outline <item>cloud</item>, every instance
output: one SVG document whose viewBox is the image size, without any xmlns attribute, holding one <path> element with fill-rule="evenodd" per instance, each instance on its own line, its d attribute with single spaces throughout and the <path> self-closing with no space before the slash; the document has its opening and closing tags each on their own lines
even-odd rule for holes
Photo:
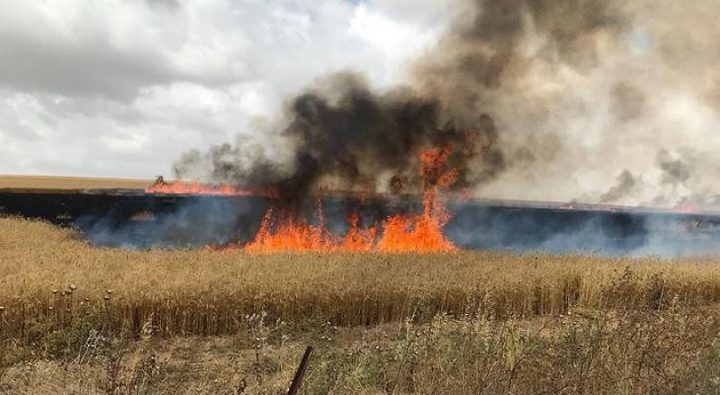
<svg viewBox="0 0 720 395">
<path fill-rule="evenodd" d="M 408 17 L 373 2 L 261 0 L 217 0 L 201 2 L 162 0 L 139 2 L 85 0 L 70 3 L 58 1 L 16 2 L 0 0 L 0 172 L 145 177 L 169 172 L 170 165 L 183 151 L 224 141 L 238 134 L 257 139 L 268 130 L 256 126 L 280 111 L 286 97 L 325 73 L 345 69 L 362 70 L 373 84 L 385 87 L 404 79 L 406 61 L 432 42 L 444 23 L 419 11 Z M 426 9 L 427 14 L 441 15 L 440 5 Z M 376 35 L 379 27 L 387 41 Z"/>
</svg>

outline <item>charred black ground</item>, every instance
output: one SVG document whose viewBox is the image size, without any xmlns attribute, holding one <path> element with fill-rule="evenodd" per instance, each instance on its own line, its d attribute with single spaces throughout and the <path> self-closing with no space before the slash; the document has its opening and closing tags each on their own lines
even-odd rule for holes
<svg viewBox="0 0 720 395">
<path fill-rule="evenodd" d="M 570 207 L 554 204 L 483 201 L 452 201 L 447 205 L 453 217 L 443 231 L 458 247 L 465 249 L 487 249 L 541 252 L 613 255 L 642 255 L 677 256 L 720 252 L 720 214 L 690 214 L 642 209 L 609 210 L 590 206 Z M 16 215 L 47 220 L 58 225 L 76 227 L 94 245 L 137 249 L 156 248 L 197 248 L 211 244 L 244 243 L 252 240 L 271 201 L 264 197 L 224 197 L 180 195 L 155 195 L 132 191 L 68 193 L 0 192 L 0 215 Z M 393 213 L 421 210 L 421 200 L 407 195 L 401 198 L 383 197 L 364 199 L 336 195 L 323 198 L 324 220 L 329 230 L 340 235 L 347 231 L 347 207 L 362 215 L 363 222 L 372 223 Z M 301 205 L 308 217 L 313 218 L 316 200 Z"/>
</svg>

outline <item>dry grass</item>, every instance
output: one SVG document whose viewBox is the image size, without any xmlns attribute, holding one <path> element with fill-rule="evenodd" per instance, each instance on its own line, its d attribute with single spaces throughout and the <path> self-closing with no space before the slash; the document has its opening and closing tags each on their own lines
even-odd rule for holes
<svg viewBox="0 0 720 395">
<path fill-rule="evenodd" d="M 44 176 L 6 175 L 0 175 L 0 189 L 16 189 L 25 190 L 29 189 L 54 190 L 71 190 L 94 189 L 145 189 L 153 183 L 153 180 L 114 178 L 96 178 L 74 177 Z"/>
<path fill-rule="evenodd" d="M 577 312 L 567 317 L 496 321 L 471 316 L 454 319 L 440 315 L 428 324 L 418 325 L 409 322 L 366 329 L 320 326 L 309 332 L 284 331 L 282 327 L 267 325 L 261 335 L 248 330 L 229 337 L 161 339 L 143 336 L 140 340 L 129 343 L 94 335 L 69 358 L 60 360 L 31 358 L 0 371 L 0 394 L 285 394 L 305 345 L 311 344 L 316 347 L 301 393 L 312 394 L 717 394 L 720 389 L 720 349 L 716 346 L 720 324 L 716 313 L 707 309 L 688 311 L 672 308 L 662 312 L 628 311 L 604 313 Z"/>
<path fill-rule="evenodd" d="M 635 306 L 644 309 L 659 309 L 674 300 L 690 306 L 707 305 L 720 301 L 720 266 L 707 259 L 679 263 L 653 259 L 632 260 L 560 256 L 519 256 L 502 253 L 476 252 L 453 255 L 377 255 L 373 254 L 283 255 L 254 256 L 239 252 L 185 251 L 162 251 L 140 252 L 91 248 L 70 231 L 60 230 L 43 223 L 14 219 L 0 219 L 0 306 L 4 307 L 0 321 L 4 335 L 30 340 L 47 329 L 66 326 L 73 321 L 98 321 L 110 327 L 137 335 L 147 320 L 162 335 L 215 335 L 233 333 L 243 326 L 242 315 L 265 311 L 272 317 L 294 322 L 311 320 L 328 321 L 340 326 L 371 325 L 401 321 L 413 314 L 419 321 L 427 321 L 440 312 L 457 316 L 468 312 L 498 318 L 565 314 L 571 307 L 604 308 Z"/>
<path fill-rule="evenodd" d="M 318 346 L 304 389 L 305 393 L 614 393 L 717 393 L 720 380 L 720 313 L 720 266 L 711 258 L 675 262 L 658 259 L 609 259 L 573 256 L 543 256 L 477 252 L 448 255 L 286 255 L 254 256 L 239 252 L 185 251 L 137 252 L 89 247 L 73 232 L 35 221 L 0 217 L 0 393 L 95 393 L 118 394 L 167 393 L 284 393 L 305 344 Z"/>
</svg>

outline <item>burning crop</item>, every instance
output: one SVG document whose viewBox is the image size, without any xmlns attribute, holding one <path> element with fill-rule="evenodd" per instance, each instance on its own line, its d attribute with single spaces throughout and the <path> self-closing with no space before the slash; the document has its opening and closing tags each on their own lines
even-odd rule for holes
<svg viewBox="0 0 720 395">
<path fill-rule="evenodd" d="M 452 153 L 451 146 L 441 148 L 432 148 L 421 151 L 418 156 L 420 163 L 419 176 L 423 180 L 422 209 L 421 213 L 407 213 L 391 215 L 378 222 L 363 226 L 360 214 L 351 211 L 347 216 L 347 231 L 345 235 L 333 234 L 326 226 L 321 199 L 317 204 L 317 224 L 310 223 L 297 208 L 285 200 L 275 197 L 271 206 L 264 215 L 258 231 L 253 239 L 242 248 L 251 253 L 298 252 L 368 252 L 397 253 L 420 252 L 454 252 L 458 248 L 443 235 L 442 229 L 450 217 L 438 195 L 439 189 L 454 185 L 460 174 L 457 168 L 450 167 L 448 161 Z M 216 195 L 227 196 L 245 196 L 259 193 L 228 186 L 210 186 L 195 182 L 181 181 L 170 183 L 159 180 L 156 184 L 147 189 L 147 193 Z M 213 246 L 214 251 L 223 248 Z"/>
<path fill-rule="evenodd" d="M 356 213 L 351 213 L 348 217 L 349 230 L 343 238 L 330 233 L 324 225 L 321 203 L 318 204 L 318 217 L 321 223 L 312 225 L 292 212 L 270 209 L 264 217 L 259 231 L 253 241 L 246 246 L 247 251 L 257 253 L 285 251 L 300 252 L 304 251 L 343 252 L 354 252 L 375 251 L 392 253 L 415 252 L 451 252 L 457 249 L 442 233 L 442 228 L 449 217 L 437 195 L 437 188 L 455 183 L 458 174 L 456 169 L 448 169 L 447 159 L 450 152 L 449 148 L 423 150 L 420 155 L 421 163 L 420 175 L 425 181 L 423 196 L 423 211 L 418 214 L 401 214 L 388 217 L 380 224 L 373 224 L 365 228 L 360 226 L 360 216 Z"/>
<path fill-rule="evenodd" d="M 153 185 L 145 189 L 146 193 L 156 194 L 185 195 L 231 196 L 273 195 L 271 191 L 264 191 L 244 189 L 239 188 L 228 185 L 209 185 L 196 181 L 187 181 L 179 180 L 171 183 L 165 182 L 161 176 Z"/>
<path fill-rule="evenodd" d="M 163 194 L 194 194 L 220 196 L 232 196 L 237 195 L 241 196 L 247 194 L 247 192 L 230 186 L 210 186 L 197 182 L 192 182 L 179 181 L 171 183 L 159 182 L 146 189 L 146 193 Z"/>
<path fill-rule="evenodd" d="M 270 209 L 264 217 L 259 231 L 252 242 L 245 247 L 248 252 L 264 253 L 282 251 L 322 251 L 326 252 L 339 251 L 374 251 L 394 253 L 411 252 L 451 252 L 457 249 L 443 234 L 442 229 L 449 217 L 437 195 L 438 188 L 455 182 L 458 173 L 456 169 L 448 169 L 447 160 L 450 148 L 437 148 L 424 151 L 420 154 L 421 164 L 420 175 L 425 182 L 423 194 L 423 211 L 418 214 L 399 214 L 388 217 L 380 224 L 374 224 L 365 228 L 360 227 L 360 216 L 356 213 L 351 213 L 348 218 L 349 229 L 345 237 L 339 237 L 328 232 L 322 220 L 322 206 L 318 203 L 318 216 L 321 220 L 319 224 L 313 226 L 292 213 Z"/>
</svg>

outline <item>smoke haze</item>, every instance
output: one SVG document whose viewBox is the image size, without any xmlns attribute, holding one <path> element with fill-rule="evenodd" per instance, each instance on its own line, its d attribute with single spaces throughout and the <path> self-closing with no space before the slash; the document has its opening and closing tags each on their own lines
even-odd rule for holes
<svg viewBox="0 0 720 395">
<path fill-rule="evenodd" d="M 318 78 L 315 84 L 287 101 L 283 118 L 257 124 L 255 141 L 239 135 L 238 141 L 184 154 L 174 166 L 175 176 L 243 186 L 276 186 L 284 196 L 296 197 L 320 187 L 397 192 L 418 188 L 417 153 L 430 146 L 452 146 L 451 165 L 462 172 L 456 187 L 470 189 L 475 195 L 490 198 L 596 202 L 633 205 L 718 207 L 720 158 L 715 154 L 719 146 L 720 75 L 715 66 L 720 57 L 719 28 L 713 19 L 720 7 L 710 0 L 694 0 L 678 4 L 672 2 L 593 0 L 459 0 L 451 2 L 460 15 L 434 47 L 414 62 L 412 75 L 403 86 L 376 91 L 360 72 L 343 72 Z"/>
</svg>

